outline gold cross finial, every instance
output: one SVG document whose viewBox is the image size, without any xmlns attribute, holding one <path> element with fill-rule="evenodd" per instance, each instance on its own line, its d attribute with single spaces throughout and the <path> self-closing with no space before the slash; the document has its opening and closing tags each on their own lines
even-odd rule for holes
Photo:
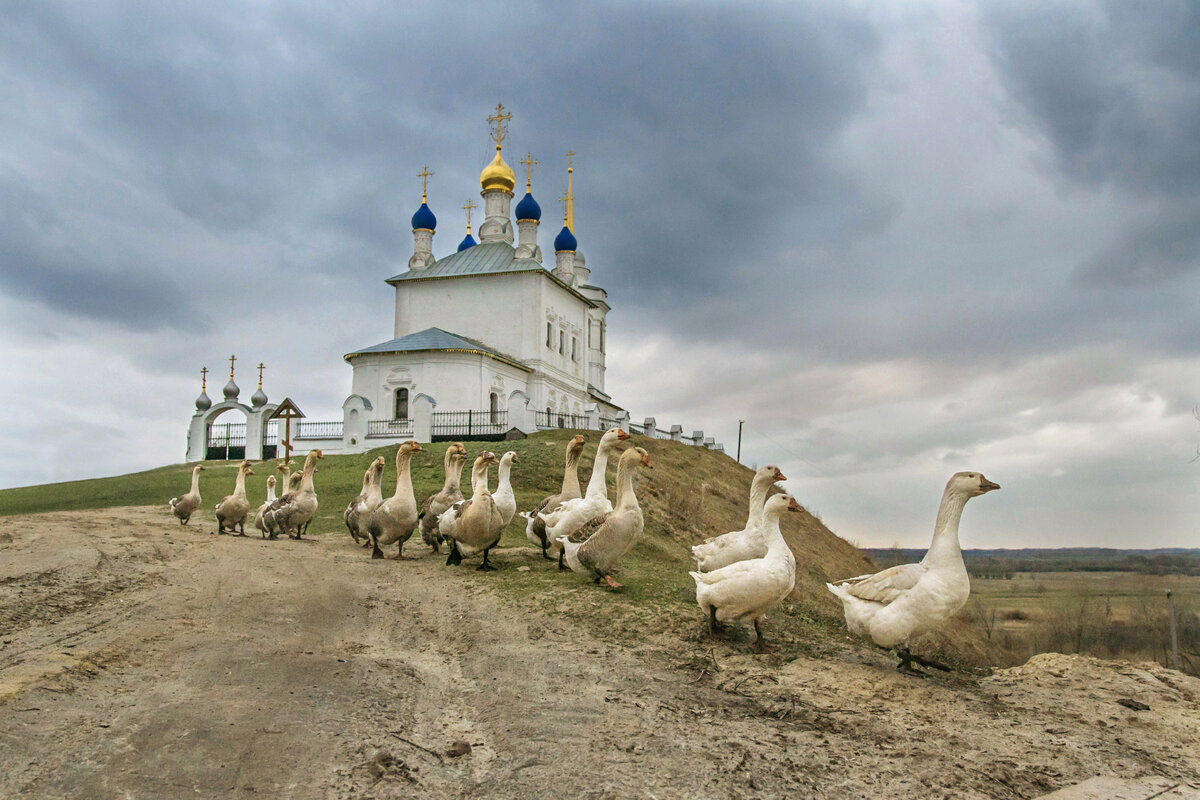
<svg viewBox="0 0 1200 800">
<path fill-rule="evenodd" d="M 566 194 L 564 197 L 565 207 L 564 225 L 574 234 L 573 205 L 573 161 L 574 151 L 569 151 L 565 154 L 568 159 L 568 185 Z"/>
<path fill-rule="evenodd" d="M 487 122 L 495 126 L 491 128 L 491 135 L 496 144 L 496 149 L 500 151 L 502 142 L 507 135 L 506 124 L 512 117 L 511 113 L 505 114 L 502 104 L 498 103 L 495 114 L 487 118 Z"/>
<path fill-rule="evenodd" d="M 533 159 L 530 153 L 527 153 L 525 159 L 521 160 L 519 163 L 526 166 L 527 172 L 527 193 L 531 191 L 531 172 L 532 166 L 537 165 L 541 162 Z"/>
<path fill-rule="evenodd" d="M 424 204 L 427 200 L 427 178 L 433 176 L 434 172 L 430 171 L 426 164 L 423 168 L 422 172 L 418 173 L 418 177 L 422 179 L 422 201 Z"/>
<path fill-rule="evenodd" d="M 471 211 L 478 207 L 469 199 L 467 204 L 463 206 L 463 209 L 467 211 L 467 233 L 471 234 Z"/>
<path fill-rule="evenodd" d="M 202 393 L 206 391 L 206 376 L 208 371 L 206 366 L 203 366 L 201 372 L 202 370 Z"/>
<path fill-rule="evenodd" d="M 569 173 L 573 171 L 573 157 L 576 153 L 573 151 L 569 151 L 565 154 L 569 161 L 568 168 Z"/>
<path fill-rule="evenodd" d="M 230 361 L 231 366 L 230 377 L 231 382 L 234 377 L 234 363 L 236 360 L 236 356 L 231 354 Z"/>
<path fill-rule="evenodd" d="M 258 367 L 259 376 L 258 383 L 258 387 L 261 391 L 262 385 L 262 378 L 264 367 L 264 365 L 261 361 Z"/>
</svg>

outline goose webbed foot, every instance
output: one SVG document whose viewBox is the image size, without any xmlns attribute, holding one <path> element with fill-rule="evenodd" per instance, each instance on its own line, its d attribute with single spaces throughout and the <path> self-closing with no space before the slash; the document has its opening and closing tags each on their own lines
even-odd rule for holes
<svg viewBox="0 0 1200 800">
<path fill-rule="evenodd" d="M 483 561 L 476 571 L 496 571 L 497 568 L 489 563 L 488 558 L 488 550 L 484 550 L 484 556 Z"/>
<path fill-rule="evenodd" d="M 559 552 L 558 563 L 558 571 L 570 571 L 570 568 L 565 565 L 565 548 Z"/>
<path fill-rule="evenodd" d="M 773 653 L 778 652 L 778 647 L 766 643 L 763 637 L 760 622 L 757 618 L 754 622 L 754 627 L 757 635 L 756 644 L 756 650 L 760 653 Z"/>
<path fill-rule="evenodd" d="M 719 623 L 716 618 L 717 610 L 715 606 L 710 606 L 710 611 L 708 621 L 708 632 L 710 637 L 714 639 L 719 639 L 723 640 L 728 638 L 727 632 L 724 626 Z"/>
<path fill-rule="evenodd" d="M 547 554 L 547 546 L 543 546 L 541 551 L 541 555 L 543 559 L 548 560 L 553 562 L 554 558 Z"/>
<path fill-rule="evenodd" d="M 624 586 L 611 577 L 611 575 L 607 574 L 602 577 L 606 584 L 611 590 L 615 590 L 619 589 Z"/>
<path fill-rule="evenodd" d="M 897 667 L 897 671 L 903 674 L 915 677 L 926 677 L 925 673 L 912 664 L 914 660 L 921 664 L 922 660 L 912 655 L 907 647 L 896 649 L 896 653 L 901 660 Z"/>
</svg>

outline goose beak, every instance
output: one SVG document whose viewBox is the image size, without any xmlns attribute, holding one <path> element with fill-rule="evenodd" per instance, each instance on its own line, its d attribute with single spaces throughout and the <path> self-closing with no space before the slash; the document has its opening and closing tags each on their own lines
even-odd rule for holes
<svg viewBox="0 0 1200 800">
<path fill-rule="evenodd" d="M 631 438 L 630 434 L 618 428 L 617 436 L 618 440 L 625 440 Z"/>
<path fill-rule="evenodd" d="M 981 479 L 980 488 L 982 492 L 986 492 L 1001 489 L 1000 485 L 985 479 Z"/>
<path fill-rule="evenodd" d="M 787 509 L 788 511 L 795 512 L 802 511 L 802 508 L 793 497 L 789 502 Z"/>
<path fill-rule="evenodd" d="M 786 481 L 787 479 L 785 475 L 778 469 L 775 470 L 774 480 L 775 482 Z"/>
<path fill-rule="evenodd" d="M 648 454 L 642 456 L 641 465 L 649 468 L 653 468 L 653 464 Z"/>
</svg>

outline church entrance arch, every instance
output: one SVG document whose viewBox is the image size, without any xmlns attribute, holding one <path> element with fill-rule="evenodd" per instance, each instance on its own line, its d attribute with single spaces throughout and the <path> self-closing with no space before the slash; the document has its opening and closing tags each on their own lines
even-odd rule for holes
<svg viewBox="0 0 1200 800">
<path fill-rule="evenodd" d="M 205 460 L 243 460 L 246 456 L 247 432 L 250 410 L 236 402 L 225 402 L 214 405 L 205 417 Z M 234 411 L 241 413 L 225 414 Z"/>
</svg>

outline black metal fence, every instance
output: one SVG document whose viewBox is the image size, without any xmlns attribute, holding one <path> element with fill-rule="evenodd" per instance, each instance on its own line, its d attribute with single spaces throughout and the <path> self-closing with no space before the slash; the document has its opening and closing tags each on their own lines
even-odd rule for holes
<svg viewBox="0 0 1200 800">
<path fill-rule="evenodd" d="M 586 415 L 539 411 L 535 413 L 535 421 L 539 430 L 547 430 L 556 428 L 578 430 L 594 430 L 595 428 L 590 422 Z"/>
<path fill-rule="evenodd" d="M 413 435 L 413 423 L 411 419 L 400 419 L 396 420 L 369 420 L 367 437 L 400 437 Z"/>
<path fill-rule="evenodd" d="M 507 410 L 468 410 L 466 411 L 433 412 L 431 422 L 431 437 L 433 441 L 462 440 L 489 440 L 501 437 L 508 429 L 508 419 Z"/>
<path fill-rule="evenodd" d="M 310 422 L 298 421 L 294 439 L 340 439 L 343 434 L 343 421 Z"/>
<path fill-rule="evenodd" d="M 245 458 L 247 423 L 242 423 L 211 424 L 208 429 L 205 453 L 205 460 L 240 460 Z"/>
</svg>

